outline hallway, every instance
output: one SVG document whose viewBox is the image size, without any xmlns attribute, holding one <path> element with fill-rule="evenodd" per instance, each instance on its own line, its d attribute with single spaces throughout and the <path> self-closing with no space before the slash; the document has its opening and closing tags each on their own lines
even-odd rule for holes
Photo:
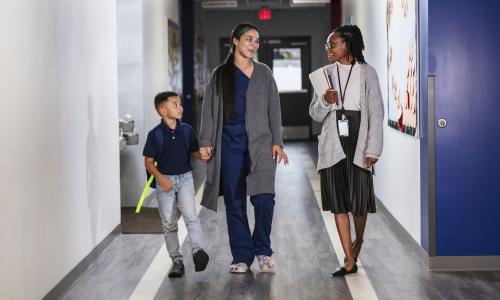
<svg viewBox="0 0 500 300">
<path fill-rule="evenodd" d="M 122 0 L 112 1 L 6 0 L 0 11 L 2 45 L 0 49 L 1 133 L 0 178 L 2 197 L 0 248 L 0 300 L 79 299 L 456 299 L 500 299 L 500 160 L 491 159 L 500 153 L 500 119 L 491 116 L 500 109 L 497 92 L 500 75 L 493 66 L 500 65 L 500 55 L 477 55 L 500 51 L 500 1 L 487 1 L 477 5 L 465 0 L 229 0 Z M 207 271 L 195 273 L 190 255 L 185 258 L 187 276 L 177 279 L 167 278 L 171 263 L 166 251 L 153 195 L 147 195 L 141 215 L 133 213 L 145 182 L 143 149 L 149 132 L 161 121 L 154 105 L 154 96 L 163 91 L 176 91 L 183 102 L 183 121 L 199 132 L 203 103 L 212 71 L 228 57 L 233 26 L 249 21 L 259 28 L 259 49 L 249 48 L 255 62 L 265 62 L 273 74 L 280 98 L 282 136 L 285 141 L 303 141 L 284 145 L 292 164 L 277 168 L 275 213 L 271 240 L 278 273 L 262 275 L 254 262 L 251 273 L 240 276 L 229 274 L 230 254 L 223 199 L 219 213 L 198 207 L 210 260 Z M 328 127 L 311 119 L 307 109 L 315 93 L 320 98 L 323 90 L 313 88 L 309 73 L 332 68 L 330 34 L 345 25 L 356 25 L 361 33 L 356 44 L 368 66 L 375 71 L 370 82 L 360 80 L 360 92 L 380 90 L 363 99 L 383 99 L 382 146 L 373 182 L 378 212 L 369 216 L 357 274 L 343 278 L 332 278 L 331 273 L 345 259 L 331 212 L 322 212 L 319 196 L 319 177 L 314 167 L 317 159 L 317 137 Z M 198 204 L 203 190 L 204 163 L 196 162 L 194 176 Z M 180 236 L 184 253 L 189 253 L 190 240 L 181 219 Z M 357 154 L 372 154 L 370 149 L 360 149 Z M 249 202 L 249 221 L 253 222 L 253 210 Z M 321 139 L 330 146 L 338 140 Z"/>
<path fill-rule="evenodd" d="M 224 209 L 220 209 L 217 214 L 204 208 L 200 210 L 200 218 L 204 231 L 205 247 L 211 258 L 205 272 L 195 273 L 191 257 L 185 255 L 186 277 L 171 280 L 166 276 L 171 264 L 166 252 L 162 235 L 119 235 L 97 260 L 73 285 L 63 299 L 275 299 L 471 299 L 491 299 L 500 293 L 500 272 L 473 272 L 445 273 L 429 272 L 425 264 L 426 254 L 378 202 L 377 213 L 369 216 L 363 248 L 358 264 L 361 268 L 357 274 L 342 278 L 332 278 L 331 273 L 343 258 L 331 212 L 321 212 L 319 201 L 319 177 L 314 168 L 316 157 L 316 143 L 290 143 L 285 146 L 291 165 L 278 167 L 276 184 L 277 194 L 271 241 L 277 268 L 276 274 L 260 273 L 255 261 L 251 268 L 252 272 L 244 275 L 235 275 L 228 272 L 230 257 Z M 179 231 L 180 239 L 184 240 L 186 232 L 182 224 Z M 182 246 L 183 253 L 189 253 L 189 239 Z M 252 228 L 253 210 L 249 202 L 249 219 Z M 197 200 L 199 204 L 201 188 L 198 182 Z M 223 207 L 222 198 L 219 203 Z"/>
</svg>

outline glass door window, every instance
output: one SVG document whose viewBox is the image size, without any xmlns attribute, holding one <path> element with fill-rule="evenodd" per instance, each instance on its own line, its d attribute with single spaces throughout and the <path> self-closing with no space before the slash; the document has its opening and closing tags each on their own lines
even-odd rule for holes
<svg viewBox="0 0 500 300">
<path fill-rule="evenodd" d="M 275 48 L 273 51 L 273 64 L 272 62 L 274 76 L 279 92 L 293 92 L 302 90 L 302 78 L 301 55 L 301 48 Z"/>
</svg>

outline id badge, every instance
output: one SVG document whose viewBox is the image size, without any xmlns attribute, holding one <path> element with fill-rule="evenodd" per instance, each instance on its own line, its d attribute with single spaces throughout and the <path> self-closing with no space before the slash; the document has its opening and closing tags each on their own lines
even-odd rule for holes
<svg viewBox="0 0 500 300">
<path fill-rule="evenodd" d="M 344 120 L 338 120 L 338 123 L 339 135 L 342 136 L 346 137 L 349 136 L 349 129 L 348 120 Z"/>
</svg>

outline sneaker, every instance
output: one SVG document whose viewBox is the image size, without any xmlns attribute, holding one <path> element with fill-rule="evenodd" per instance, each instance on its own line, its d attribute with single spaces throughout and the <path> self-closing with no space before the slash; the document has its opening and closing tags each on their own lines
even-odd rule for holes
<svg viewBox="0 0 500 300">
<path fill-rule="evenodd" d="M 271 272 L 271 273 L 275 272 L 276 267 L 271 256 L 259 255 L 258 254 L 257 258 L 260 270 L 262 271 L 260 272 Z"/>
<path fill-rule="evenodd" d="M 242 263 L 232 264 L 230 266 L 230 273 L 237 273 L 241 274 L 243 273 L 247 273 L 249 269 L 247 265 L 245 263 L 241 262 Z"/>
<path fill-rule="evenodd" d="M 202 249 L 199 249 L 193 252 L 193 260 L 195 268 L 195 272 L 205 271 L 203 270 L 205 270 L 209 260 L 209 257 L 207 253 Z"/>
<path fill-rule="evenodd" d="M 168 274 L 168 277 L 173 278 L 177 277 L 181 277 L 185 275 L 184 265 L 182 260 L 175 260 Z"/>
</svg>

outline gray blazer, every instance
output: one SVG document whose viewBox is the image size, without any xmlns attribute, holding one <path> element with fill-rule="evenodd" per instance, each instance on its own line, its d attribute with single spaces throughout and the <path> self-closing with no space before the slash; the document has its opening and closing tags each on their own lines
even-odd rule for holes
<svg viewBox="0 0 500 300">
<path fill-rule="evenodd" d="M 283 145 L 281 129 L 281 115 L 279 95 L 271 70 L 264 64 L 255 62 L 254 70 L 249 82 L 246 95 L 246 102 L 245 119 L 250 161 L 250 172 L 246 178 L 247 188 L 247 195 L 255 195 L 263 193 L 275 193 L 275 179 L 276 163 L 272 158 L 272 145 Z M 207 174 L 201 204 L 206 208 L 217 211 L 218 196 L 220 195 L 221 146 L 223 119 L 222 95 L 216 91 L 215 74 L 214 70 L 207 86 L 203 100 L 199 141 L 200 147 L 213 147 L 215 151 L 207 164 Z"/>
<path fill-rule="evenodd" d="M 353 163 L 362 168 L 371 170 L 364 165 L 364 157 L 371 157 L 377 158 L 381 155 L 383 146 L 383 130 L 384 110 L 382 97 L 378 79 L 375 69 L 371 66 L 367 64 L 360 64 L 360 97 L 361 115 L 360 128 Z M 322 98 L 324 96 L 315 93 L 309 107 L 309 113 L 313 120 L 322 123 L 322 129 L 321 133 L 318 137 L 318 158 L 317 169 L 319 170 L 330 167 L 334 165 L 346 157 L 341 145 L 337 128 L 337 119 L 335 113 L 330 113 L 330 105 L 326 105 Z M 329 72 L 334 72 L 334 65 L 329 65 L 325 67 Z M 334 109 L 341 109 L 340 104 Z"/>
</svg>

